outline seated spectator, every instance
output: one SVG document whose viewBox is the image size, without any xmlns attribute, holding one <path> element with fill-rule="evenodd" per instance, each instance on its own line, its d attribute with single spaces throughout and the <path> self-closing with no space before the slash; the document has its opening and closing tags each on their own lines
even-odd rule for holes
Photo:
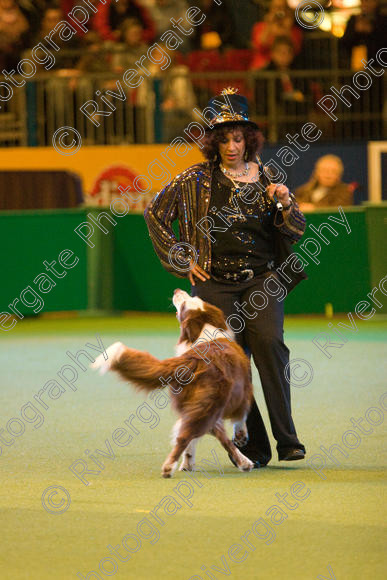
<svg viewBox="0 0 387 580">
<path fill-rule="evenodd" d="M 171 64 L 165 71 L 161 71 L 163 83 L 162 90 L 163 100 L 161 104 L 161 109 L 163 112 L 163 142 L 169 142 L 174 138 L 183 134 L 184 130 L 193 119 L 193 110 L 197 103 L 192 83 L 189 77 L 190 70 L 186 65 L 178 63 L 179 55 L 172 51 L 167 51 L 171 59 Z"/>
<path fill-rule="evenodd" d="M 151 16 L 156 25 L 156 38 L 158 38 L 165 32 L 170 29 L 172 29 L 171 18 L 177 21 L 182 18 L 181 25 L 186 29 L 192 28 L 192 25 L 186 20 L 186 12 L 189 7 L 187 0 L 155 0 L 154 5 L 150 9 Z M 182 38 L 183 42 L 179 47 L 182 52 L 186 52 L 192 49 L 192 42 L 190 36 L 185 36 L 177 30 L 175 29 L 176 34 Z"/>
<path fill-rule="evenodd" d="M 385 46 L 386 33 L 387 27 L 387 17 L 380 13 L 380 4 L 379 0 L 361 0 L 361 10 L 360 14 L 352 16 L 349 20 L 343 37 L 340 41 L 342 65 L 345 68 L 350 68 L 357 70 L 364 68 L 360 60 L 374 58 L 378 50 Z"/>
<path fill-rule="evenodd" d="M 77 35 L 75 35 L 67 41 L 61 39 L 58 32 L 52 36 L 53 41 L 60 47 L 60 51 L 54 51 L 55 58 L 55 62 L 50 71 L 55 71 L 61 69 L 75 69 L 79 59 L 79 55 L 72 53 L 71 55 L 71 51 L 76 51 L 80 48 L 80 43 Z M 53 31 L 55 27 L 60 21 L 64 20 L 64 16 L 63 12 L 59 6 L 52 5 L 47 7 L 43 14 L 40 28 L 37 35 L 34 40 L 34 46 L 40 42 L 44 43 L 44 37 L 48 35 Z M 43 72 L 44 69 L 43 65 L 39 65 Z"/>
<path fill-rule="evenodd" d="M 340 158 L 334 155 L 325 155 L 316 162 L 310 181 L 304 185 L 295 190 L 295 194 L 300 207 L 301 211 L 311 211 L 318 207 L 347 206 L 353 204 L 353 185 L 344 183 L 341 180 L 344 170 L 343 164 Z"/>
<path fill-rule="evenodd" d="M 41 38 L 45 34 L 49 34 L 61 20 L 64 20 L 64 15 L 63 11 L 60 6 L 53 3 L 46 6 L 42 12 L 40 25 L 38 33 Z M 60 38 L 57 39 L 60 41 Z"/>
<path fill-rule="evenodd" d="M 111 52 L 105 49 L 100 37 L 96 31 L 91 30 L 82 38 L 82 55 L 77 66 L 78 71 L 88 74 L 108 72 L 112 70 L 112 59 Z"/>
<path fill-rule="evenodd" d="M 304 79 L 292 78 L 291 73 L 294 61 L 294 47 L 288 36 L 278 36 L 272 45 L 271 60 L 265 71 L 271 71 L 275 74 L 274 78 L 264 78 L 259 74 L 255 80 L 256 108 L 256 113 L 267 119 L 261 119 L 261 123 L 268 122 L 268 127 L 271 132 L 271 138 L 275 140 L 282 139 L 287 132 L 297 131 L 301 118 L 307 119 L 309 100 L 305 95 L 306 85 Z"/>
<path fill-rule="evenodd" d="M 266 70 L 276 71 L 280 73 L 279 84 L 279 92 L 277 89 L 277 95 L 279 94 L 281 100 L 300 102 L 304 102 L 305 98 L 303 93 L 295 87 L 295 83 L 291 79 L 289 75 L 295 57 L 293 44 L 289 37 L 285 36 L 279 36 L 274 41 L 271 51 L 271 60 Z"/>
<path fill-rule="evenodd" d="M 120 26 L 120 35 L 119 39 L 121 42 L 117 45 L 117 49 L 113 55 L 112 63 L 112 67 L 115 73 L 121 76 L 123 72 L 129 68 L 134 68 L 137 61 L 147 52 L 148 44 L 143 41 L 143 28 L 141 22 L 135 19 L 126 19 Z M 129 137 L 133 142 L 142 140 L 142 130 L 146 125 L 147 106 L 151 98 L 149 83 L 148 84 L 147 79 L 136 88 L 127 89 L 124 85 L 124 89 L 127 95 L 123 110 L 123 115 L 126 115 L 127 122 L 130 115 L 132 114 L 135 121 L 133 129 L 133 134 Z M 105 84 L 105 88 L 116 90 L 115 79 L 108 84 Z M 152 65 L 147 68 L 153 73 L 152 67 L 157 65 Z"/>
<path fill-rule="evenodd" d="M 275 38 L 279 36 L 288 36 L 292 42 L 295 55 L 300 52 L 302 44 L 302 31 L 295 23 L 294 13 L 288 6 L 286 0 L 271 0 L 269 11 L 266 15 L 263 22 L 257 22 L 252 29 L 252 47 L 254 52 L 251 67 L 253 69 L 261 69 L 268 65 L 271 59 L 271 51 Z"/>
<path fill-rule="evenodd" d="M 134 19 L 140 23 L 142 31 L 142 42 L 149 44 L 155 39 L 155 25 L 147 9 L 134 0 L 121 0 L 117 3 L 111 0 L 108 0 L 108 21 L 109 33 L 102 36 L 106 40 L 118 40 L 120 37 L 120 28 L 123 22 L 128 19 Z"/>
<path fill-rule="evenodd" d="M 28 44 L 29 25 L 27 20 L 18 6 L 15 0 L 0 0 L 0 64 L 7 68 L 14 68 L 17 64 L 21 56 L 21 52 Z"/>
<path fill-rule="evenodd" d="M 115 72 L 121 72 L 129 68 L 132 68 L 140 57 L 146 53 L 148 46 L 143 40 L 143 28 L 141 22 L 135 19 L 126 19 L 121 25 L 119 32 L 121 42 L 117 45 L 117 49 L 113 57 L 112 65 Z"/>
</svg>

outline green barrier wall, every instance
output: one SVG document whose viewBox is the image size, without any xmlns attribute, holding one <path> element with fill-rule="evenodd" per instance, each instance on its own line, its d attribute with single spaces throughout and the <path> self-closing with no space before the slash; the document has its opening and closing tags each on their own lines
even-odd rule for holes
<svg viewBox="0 0 387 580">
<path fill-rule="evenodd" d="M 132 310 L 171 311 L 171 299 L 174 289 L 178 287 L 188 291 L 190 286 L 186 279 L 179 279 L 167 273 L 162 267 L 153 249 L 143 216 L 139 215 L 134 215 L 122 221 L 117 226 L 115 239 L 114 266 L 114 280 L 113 303 L 116 309 Z"/>
<path fill-rule="evenodd" d="M 85 212 L 80 210 L 43 210 L 39 211 L 10 211 L 0 212 L 0 240 L 2 251 L 2 282 L 0 286 L 0 311 L 9 311 L 8 304 L 20 296 L 21 292 L 29 285 L 44 301 L 43 312 L 62 310 L 81 310 L 87 308 L 87 258 L 86 245 L 74 232 L 74 228 L 85 219 Z M 46 271 L 43 261 L 51 262 L 58 259 L 59 254 L 65 249 L 72 250 L 80 260 L 72 269 L 66 270 L 64 278 L 58 278 Z M 47 273 L 55 282 L 56 286 L 46 293 L 39 291 L 38 284 L 33 281 L 40 273 Z M 16 305 L 22 314 L 33 315 L 33 307 L 24 306 L 20 302 Z M 26 296 L 28 303 L 33 303 L 33 296 L 29 292 Z M 60 274 L 65 270 L 59 265 L 57 270 Z M 75 259 L 71 258 L 69 264 Z"/>
<path fill-rule="evenodd" d="M 335 312 L 352 312 L 357 302 L 366 298 L 366 294 L 370 291 L 370 273 L 368 261 L 368 247 L 365 210 L 360 208 L 345 208 L 345 216 L 352 231 L 348 234 L 344 226 L 327 218 L 331 217 L 341 219 L 340 213 L 325 211 L 317 211 L 306 215 L 307 221 L 307 227 L 303 238 L 293 249 L 309 262 L 305 269 L 309 279 L 301 282 L 289 295 L 285 303 L 285 312 L 290 313 L 324 313 L 325 304 L 331 303 Z M 309 238 L 320 244 L 321 250 L 316 259 L 321 262 L 317 265 L 305 252 L 301 247 Z M 318 234 L 309 226 L 320 228 L 321 234 L 328 240 L 329 245 L 322 241 Z M 323 223 L 328 224 L 337 232 L 337 237 L 326 228 L 321 229 Z M 311 253 L 317 252 L 313 243 L 307 243 Z"/>
<path fill-rule="evenodd" d="M 118 224 L 112 225 L 105 219 L 101 222 L 110 232 L 105 234 L 94 224 L 94 231 L 90 238 L 95 247 L 90 247 L 74 232 L 74 228 L 87 219 L 86 214 L 91 213 L 96 220 L 102 210 L 82 210 L 0 212 L 0 238 L 3 250 L 3 282 L 0 288 L 0 312 L 9 310 L 7 305 L 29 285 L 36 290 L 33 280 L 39 273 L 44 272 L 43 260 L 55 261 L 62 250 L 70 248 L 79 259 L 79 263 L 61 279 L 55 279 L 56 287 L 46 294 L 39 293 L 46 303 L 43 312 L 67 310 L 110 310 L 171 311 L 170 299 L 175 288 L 190 289 L 186 279 L 178 279 L 163 270 L 154 252 L 142 214 L 114 218 Z M 351 231 L 349 235 L 344 226 L 329 220 L 329 216 L 340 218 L 339 212 L 320 211 L 307 215 L 307 229 L 304 238 L 294 249 L 309 263 L 305 268 L 309 278 L 299 284 L 286 300 L 286 313 L 323 313 L 327 303 L 332 303 L 334 312 L 353 311 L 356 303 L 363 299 L 385 274 L 387 203 L 374 206 L 346 208 L 345 212 Z M 314 263 L 300 246 L 309 238 L 320 243 L 319 265 Z M 326 222 L 336 230 L 337 236 L 326 230 L 322 232 L 330 241 L 327 246 L 309 226 L 319 227 Z M 32 315 L 32 308 L 22 306 L 21 312 Z"/>
<path fill-rule="evenodd" d="M 371 283 L 373 287 L 378 284 L 380 279 L 386 275 L 387 257 L 387 203 L 375 205 L 367 204 L 365 205 L 366 211 L 366 221 L 368 241 L 368 254 L 371 276 Z"/>
</svg>

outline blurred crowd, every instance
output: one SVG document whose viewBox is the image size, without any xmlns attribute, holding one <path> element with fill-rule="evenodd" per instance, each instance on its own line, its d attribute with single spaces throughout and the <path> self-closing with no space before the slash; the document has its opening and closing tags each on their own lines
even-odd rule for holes
<svg viewBox="0 0 387 580">
<path fill-rule="evenodd" d="M 345 16 L 337 41 L 336 65 L 333 64 L 329 41 L 335 29 L 319 31 L 327 42 L 319 51 L 311 50 L 317 31 L 301 25 L 295 16 L 296 0 L 223 0 L 220 6 L 213 0 L 107 0 L 98 0 L 0 0 L 0 70 L 10 71 L 16 68 L 20 60 L 29 58 L 39 43 L 47 47 L 51 38 L 59 50 L 50 49 L 55 57 L 52 66 L 37 65 L 37 75 L 49 77 L 47 86 L 52 88 L 54 108 L 62 110 L 66 107 L 66 99 L 57 95 L 55 79 L 68 77 L 68 89 L 92 93 L 88 73 L 106 73 L 112 79 L 99 83 L 98 89 L 114 89 L 116 80 L 129 68 L 134 68 L 151 45 L 158 43 L 169 54 L 171 65 L 165 70 L 147 65 L 151 72 L 163 77 L 160 106 L 163 113 L 164 139 L 172 138 L 192 117 L 192 107 L 205 107 L 210 93 L 217 94 L 224 86 L 224 78 L 200 76 L 190 79 L 188 73 L 241 72 L 240 78 L 232 76 L 232 84 L 256 103 L 254 114 L 264 117 L 270 108 L 292 116 L 308 114 L 316 110 L 316 103 L 323 94 L 324 86 L 318 81 L 307 77 L 301 82 L 292 73 L 298 70 L 316 71 L 337 68 L 354 71 L 363 68 L 362 59 L 372 59 L 385 42 L 387 21 L 381 0 L 352 0 L 350 10 L 345 0 L 320 0 L 327 21 L 333 22 L 333 16 L 341 11 Z M 182 22 L 182 26 L 193 31 L 189 34 L 179 34 L 182 40 L 177 50 L 168 50 L 160 38 L 166 30 L 173 30 L 171 19 Z M 68 17 L 75 5 L 90 13 L 86 32 Z M 201 25 L 192 28 L 186 19 L 186 12 L 194 4 L 207 16 Z M 128 101 L 142 107 L 149 98 L 145 84 L 131 93 Z M 275 85 L 266 82 L 268 76 L 257 74 L 254 83 L 246 82 L 245 71 L 276 72 Z M 372 87 L 379 92 L 373 102 L 381 111 L 383 98 L 381 89 Z M 71 34 L 63 26 L 67 21 L 76 32 Z M 271 106 L 268 86 L 274 96 Z"/>
<path fill-rule="evenodd" d="M 32 48 L 54 29 L 59 22 L 67 20 L 76 28 L 75 23 L 68 20 L 68 15 L 74 6 L 79 5 L 90 14 L 87 33 L 79 28 L 70 41 L 61 41 L 55 34 L 55 42 L 62 42 L 65 51 L 74 50 L 79 52 L 71 56 L 59 54 L 53 70 L 70 68 L 91 71 L 113 71 L 126 66 L 143 54 L 147 47 L 158 40 L 164 31 L 171 28 L 170 18 L 185 20 L 185 13 L 192 3 L 188 0 L 106 0 L 105 5 L 98 0 L 0 0 L 0 65 L 7 70 L 14 68 L 25 52 Z M 244 70 L 325 68 L 327 55 L 313 56 L 313 63 L 308 57 L 307 38 L 316 31 L 300 26 L 290 5 L 294 8 L 297 3 L 287 0 L 223 0 L 221 6 L 212 0 L 195 0 L 194 5 L 199 7 L 206 15 L 205 21 L 195 29 L 192 35 L 187 35 L 179 49 L 178 60 L 195 71 Z M 352 14 L 346 9 L 347 22 L 340 43 L 340 68 L 354 67 L 364 57 L 372 58 L 383 45 L 387 23 L 379 0 L 359 0 Z M 320 0 L 326 12 L 340 9 L 344 2 L 327 0 Z M 93 58 L 95 54 L 106 48 L 110 53 L 109 57 Z"/>
</svg>

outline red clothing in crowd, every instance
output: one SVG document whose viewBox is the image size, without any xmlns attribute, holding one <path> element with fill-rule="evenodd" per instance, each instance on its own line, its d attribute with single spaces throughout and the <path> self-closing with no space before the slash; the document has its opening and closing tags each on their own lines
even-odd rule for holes
<svg viewBox="0 0 387 580">
<path fill-rule="evenodd" d="M 84 25 L 89 30 L 93 30 L 98 33 L 101 39 L 105 41 L 108 40 L 116 41 L 117 37 L 114 35 L 109 23 L 109 11 L 112 0 L 107 0 L 106 4 L 97 3 L 95 7 L 97 13 L 91 12 L 91 16 L 89 21 Z M 139 4 L 135 3 L 141 13 L 144 25 L 143 38 L 144 42 L 149 43 L 154 39 L 155 33 L 155 29 L 154 24 L 147 10 Z M 67 18 L 68 14 L 77 3 L 76 0 L 61 0 L 61 7 L 65 15 L 65 17 L 82 37 L 85 33 L 72 21 Z"/>
<path fill-rule="evenodd" d="M 271 48 L 275 39 L 274 35 L 267 38 L 264 44 L 262 41 L 262 36 L 268 25 L 266 22 L 257 22 L 254 26 L 252 32 L 252 40 L 253 56 L 251 64 L 251 69 L 260 69 L 266 67 L 269 63 L 271 59 Z M 290 38 L 293 44 L 295 56 L 301 51 L 303 35 L 302 32 L 296 25 L 291 28 Z"/>
<path fill-rule="evenodd" d="M 98 16 L 102 15 L 102 23 L 107 16 L 107 5 L 101 4 L 97 4 L 95 8 L 98 12 L 94 14 L 92 10 L 90 10 L 90 19 L 83 26 L 89 30 L 96 31 L 102 38 L 101 33 L 99 29 L 98 25 L 102 24 L 98 20 Z M 72 27 L 76 29 L 80 37 L 86 34 L 74 21 L 68 18 L 68 15 L 75 6 L 79 4 L 74 0 L 60 0 L 60 6 L 64 14 L 65 20 L 69 22 Z M 82 18 L 80 10 L 79 14 L 75 13 L 74 17 Z M 87 10 L 87 5 L 81 5 L 81 7 Z"/>
</svg>

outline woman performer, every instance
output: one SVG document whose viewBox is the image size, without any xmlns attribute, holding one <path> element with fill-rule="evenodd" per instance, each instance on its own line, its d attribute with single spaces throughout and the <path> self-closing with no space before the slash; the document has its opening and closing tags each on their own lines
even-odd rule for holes
<svg viewBox="0 0 387 580">
<path fill-rule="evenodd" d="M 154 248 L 164 267 L 170 272 L 180 277 L 187 276 L 191 283 L 191 294 L 219 307 L 223 312 L 238 342 L 253 359 L 259 373 L 273 433 L 276 440 L 279 460 L 299 460 L 305 457 L 305 448 L 297 436 L 291 413 L 289 374 L 289 351 L 283 341 L 284 299 L 290 289 L 306 276 L 289 247 L 301 238 L 305 228 L 305 218 L 298 208 L 296 201 L 285 185 L 271 183 L 268 171 L 263 166 L 257 153 L 262 143 L 262 136 L 257 125 L 248 119 L 248 106 L 246 98 L 236 94 L 234 89 L 225 89 L 220 96 L 211 99 L 203 114 L 207 116 L 209 126 L 203 139 L 203 153 L 207 161 L 190 167 L 172 180 L 151 202 L 145 211 L 145 217 Z M 265 465 L 271 460 L 270 443 L 257 405 L 254 399 L 247 421 L 249 442 L 240 450 L 254 462 L 256 469 Z M 185 259 L 188 265 L 185 274 L 173 258 L 174 251 L 186 254 Z M 179 226 L 179 242 L 173 232 L 172 224 L 177 218 Z"/>
</svg>

